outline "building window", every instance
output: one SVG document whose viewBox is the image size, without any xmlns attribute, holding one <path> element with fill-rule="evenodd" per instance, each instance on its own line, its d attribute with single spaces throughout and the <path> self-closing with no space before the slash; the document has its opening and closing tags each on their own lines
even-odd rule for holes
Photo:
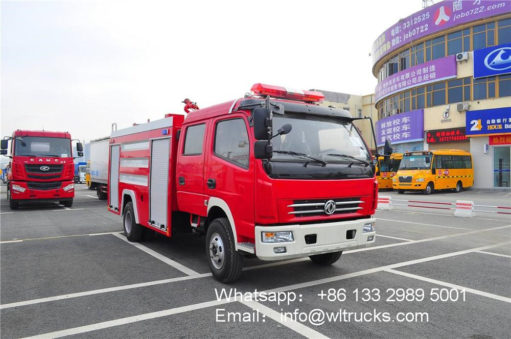
<svg viewBox="0 0 511 339">
<path fill-rule="evenodd" d="M 447 81 L 448 91 L 448 98 L 447 103 L 455 103 L 465 101 L 470 101 L 470 90 L 471 78 L 464 78 L 462 79 L 456 79 Z"/>
<path fill-rule="evenodd" d="M 424 63 L 424 43 L 421 43 L 411 48 L 411 66 L 419 65 Z"/>
<path fill-rule="evenodd" d="M 510 96 L 511 96 L 511 75 L 505 75 L 499 77 L 499 97 Z"/>
<path fill-rule="evenodd" d="M 480 25 L 473 27 L 473 50 L 481 49 L 495 45 L 495 41 L 494 37 L 495 33 L 495 25 L 494 21 L 489 23 Z"/>
<path fill-rule="evenodd" d="M 501 20 L 498 23 L 498 45 L 502 44 L 511 43 L 511 18 L 507 19 Z"/>
<path fill-rule="evenodd" d="M 400 71 L 402 71 L 410 67 L 410 50 L 408 49 L 399 54 L 399 66 Z"/>
<path fill-rule="evenodd" d="M 470 29 L 465 29 L 452 33 L 447 36 L 447 55 L 453 55 L 457 53 L 470 50 Z"/>
<path fill-rule="evenodd" d="M 441 105 L 445 104 L 446 97 L 445 90 L 445 82 L 441 82 L 433 85 L 427 86 L 428 96 L 428 107 L 433 106 Z"/>
<path fill-rule="evenodd" d="M 493 98 L 495 97 L 495 77 L 491 78 L 475 79 L 474 78 L 473 93 L 474 100 L 478 100 L 482 99 Z"/>
<path fill-rule="evenodd" d="M 441 36 L 434 39 L 433 38 L 432 47 L 432 60 L 444 57 L 445 55 L 445 36 Z"/>
</svg>

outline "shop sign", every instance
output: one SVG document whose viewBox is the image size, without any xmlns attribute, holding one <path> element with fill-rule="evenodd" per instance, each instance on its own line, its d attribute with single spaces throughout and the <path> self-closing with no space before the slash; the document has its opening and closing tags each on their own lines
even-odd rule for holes
<svg viewBox="0 0 511 339">
<path fill-rule="evenodd" d="M 423 140 L 424 127 L 423 114 L 423 109 L 394 115 L 380 120 L 376 122 L 377 144 L 379 146 L 383 146 L 388 139 L 391 144 L 396 144 Z"/>
<path fill-rule="evenodd" d="M 511 73 L 511 44 L 504 44 L 501 45 L 474 51 L 474 78 L 478 78 L 492 76 L 500 74 L 504 74 Z"/>
<path fill-rule="evenodd" d="M 466 133 L 468 136 L 473 135 L 500 134 L 507 133 L 511 133 L 511 107 L 503 107 L 505 108 L 488 109 L 484 110 L 466 111 Z"/>
<path fill-rule="evenodd" d="M 489 136 L 489 144 L 492 145 L 507 145 L 511 144 L 511 134 L 507 135 L 499 135 Z"/>
<path fill-rule="evenodd" d="M 501 0 L 502 1 L 488 0 L 484 1 L 478 0 L 462 1 L 464 0 L 445 0 L 437 3 L 400 20 L 380 35 L 373 44 L 372 52 L 373 64 L 377 62 L 384 56 L 396 50 L 400 47 L 427 36 L 462 24 L 495 16 L 500 14 L 509 13 L 511 10 L 511 1 Z"/>
<path fill-rule="evenodd" d="M 466 141 L 467 139 L 465 132 L 465 128 L 463 126 L 462 128 L 458 128 L 438 130 L 431 130 L 426 133 L 426 139 L 428 144 L 432 144 L 452 142 Z"/>
<path fill-rule="evenodd" d="M 412 67 L 392 75 L 377 84 L 375 91 L 375 102 L 394 93 L 410 88 L 429 83 L 456 77 L 457 71 L 455 56 L 451 55 L 446 57 L 430 61 L 423 64 Z"/>
</svg>

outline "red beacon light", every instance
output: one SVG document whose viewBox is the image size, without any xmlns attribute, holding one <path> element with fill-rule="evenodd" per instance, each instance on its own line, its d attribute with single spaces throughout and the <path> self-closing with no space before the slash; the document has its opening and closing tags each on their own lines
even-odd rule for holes
<svg viewBox="0 0 511 339">
<path fill-rule="evenodd" d="M 277 98 L 282 98 L 286 99 L 303 101 L 308 102 L 318 102 L 324 100 L 324 96 L 321 92 L 305 90 L 301 91 L 293 90 L 285 88 L 285 87 L 257 83 L 252 86 L 251 91 L 257 95 L 264 96 L 269 96 Z"/>
</svg>

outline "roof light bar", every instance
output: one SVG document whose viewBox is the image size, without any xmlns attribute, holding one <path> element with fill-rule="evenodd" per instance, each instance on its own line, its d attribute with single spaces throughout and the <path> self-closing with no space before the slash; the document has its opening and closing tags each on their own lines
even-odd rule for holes
<svg viewBox="0 0 511 339">
<path fill-rule="evenodd" d="M 305 90 L 293 90 L 283 87 L 257 83 L 252 86 L 251 91 L 257 95 L 264 96 L 269 96 L 279 98 L 283 98 L 287 99 L 303 101 L 308 102 L 318 102 L 324 100 L 324 96 L 321 92 Z"/>
</svg>

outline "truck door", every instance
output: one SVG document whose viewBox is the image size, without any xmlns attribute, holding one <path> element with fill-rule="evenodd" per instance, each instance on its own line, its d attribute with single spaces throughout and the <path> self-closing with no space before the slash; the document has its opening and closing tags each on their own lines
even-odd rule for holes
<svg viewBox="0 0 511 339">
<path fill-rule="evenodd" d="M 199 123 L 197 124 L 188 126 L 184 128 L 181 137 L 185 139 L 180 144 L 176 169 L 176 175 L 177 181 L 176 186 L 177 202 L 179 210 L 197 215 L 206 216 L 207 212 L 207 207 L 205 203 L 207 198 L 204 194 L 204 150 L 206 123 Z"/>
<path fill-rule="evenodd" d="M 206 195 L 224 200 L 231 212 L 236 226 L 237 236 L 244 235 L 253 238 L 254 226 L 254 163 L 250 161 L 250 144 L 248 136 L 247 122 L 243 116 L 231 116 L 227 118 L 216 120 L 210 129 L 212 137 L 211 145 L 208 149 L 206 159 L 205 182 L 206 186 L 205 191 Z"/>
<path fill-rule="evenodd" d="M 168 210 L 169 206 L 168 195 L 169 182 L 170 142 L 169 138 L 152 140 L 151 147 L 150 181 L 150 189 L 149 202 L 150 206 L 149 213 L 149 223 L 153 226 L 163 231 L 167 231 L 168 225 Z"/>
<path fill-rule="evenodd" d="M 110 149 L 110 167 L 109 190 L 109 207 L 115 211 L 119 211 L 119 196 L 118 192 L 119 178 L 119 169 L 120 149 L 120 145 L 113 145 Z"/>
</svg>

